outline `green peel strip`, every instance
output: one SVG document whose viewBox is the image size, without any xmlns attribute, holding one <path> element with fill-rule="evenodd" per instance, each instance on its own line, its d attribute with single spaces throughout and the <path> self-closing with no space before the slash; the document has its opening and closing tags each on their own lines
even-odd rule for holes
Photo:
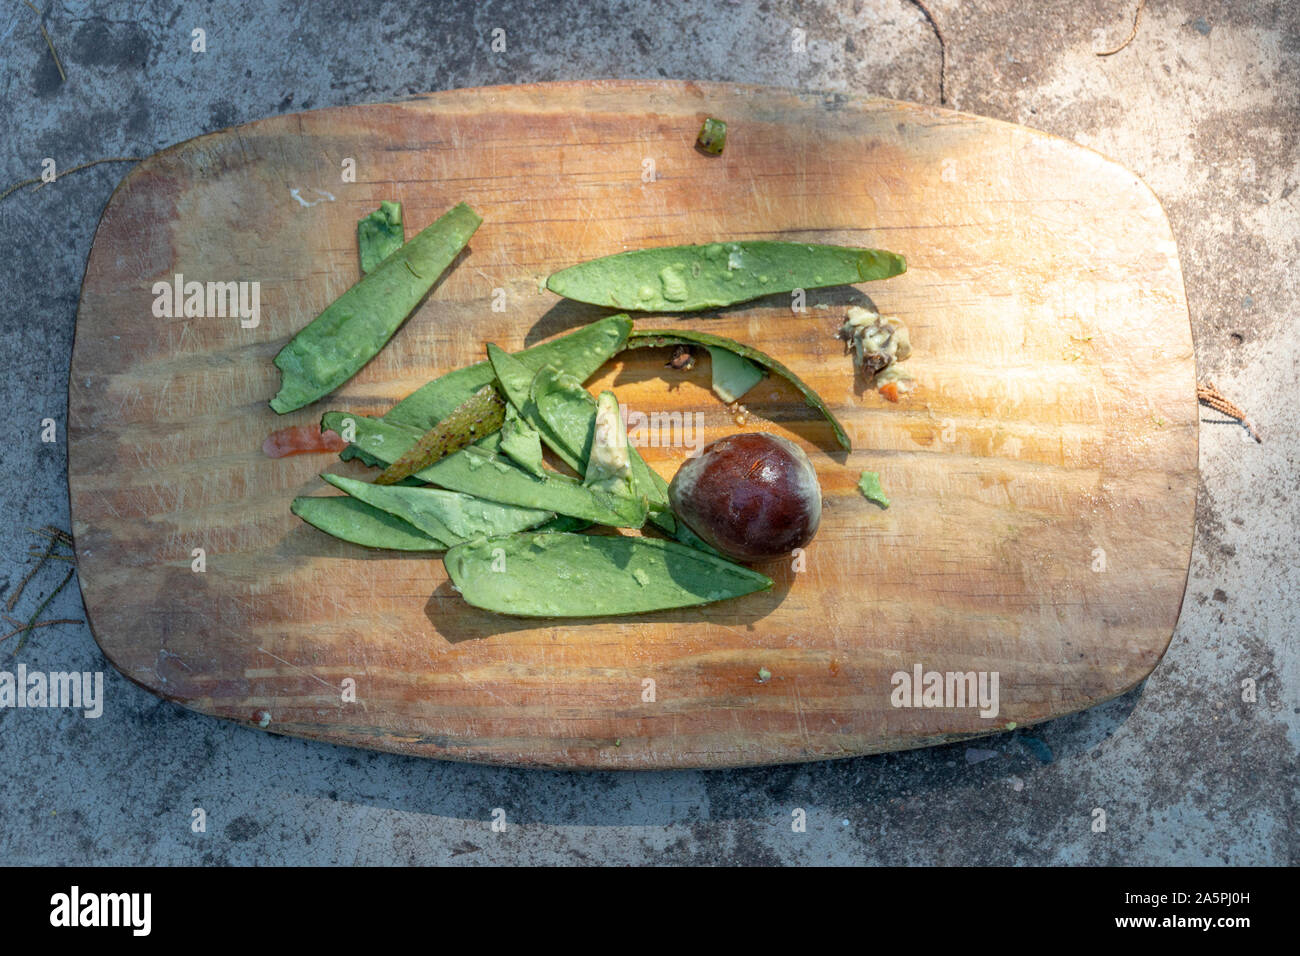
<svg viewBox="0 0 1300 956">
<path fill-rule="evenodd" d="M 343 496 L 329 497 L 298 497 L 292 502 L 291 509 L 293 513 L 316 528 L 338 539 L 371 548 L 405 551 L 445 551 L 446 543 L 422 532 L 407 522 L 354 498 Z"/>
<path fill-rule="evenodd" d="M 482 219 L 463 202 L 445 214 L 364 276 L 293 337 L 277 355 L 273 363 L 283 372 L 280 390 L 269 405 L 283 415 L 324 397 L 349 380 L 383 348 L 469 241 Z"/>
<path fill-rule="evenodd" d="M 682 329 L 673 330 L 637 329 L 631 333 L 626 348 L 656 347 L 680 345 L 704 346 L 713 349 L 723 349 L 769 370 L 786 379 L 800 392 L 808 405 L 818 411 L 830 424 L 838 443 L 846 450 L 851 450 L 851 442 L 844 428 L 817 393 L 788 368 L 778 361 L 765 353 L 727 338 L 709 333 Z"/>
<path fill-rule="evenodd" d="M 548 290 L 573 300 L 621 309 L 662 312 L 685 312 L 722 307 L 773 294 L 889 278 L 907 270 L 903 256 L 888 251 L 828 245 L 760 240 L 633 250 L 584 262 L 552 274 L 547 281 Z"/>
<path fill-rule="evenodd" d="M 772 588 L 772 580 L 755 571 L 673 541 L 639 537 L 525 533 L 474 540 L 450 549 L 443 559 L 454 585 L 469 604 L 494 612 L 527 617 L 602 617 L 702 605 Z"/>
</svg>

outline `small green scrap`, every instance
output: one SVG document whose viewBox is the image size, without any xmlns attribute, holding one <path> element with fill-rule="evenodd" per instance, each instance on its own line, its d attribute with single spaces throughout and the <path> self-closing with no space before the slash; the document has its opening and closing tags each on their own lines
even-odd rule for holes
<svg viewBox="0 0 1300 956">
<path fill-rule="evenodd" d="M 890 500 L 884 493 L 878 473 L 870 471 L 863 471 L 857 486 L 862 495 L 868 500 L 878 505 L 883 509 L 887 509 L 890 505 Z"/>
<path fill-rule="evenodd" d="M 401 204 L 393 201 L 382 201 L 379 208 L 357 222 L 357 235 L 361 266 L 364 273 L 369 274 L 385 259 L 403 245 L 405 241 Z"/>
<path fill-rule="evenodd" d="M 720 155 L 725 148 L 726 136 L 726 122 L 710 117 L 704 120 L 697 138 L 697 146 L 706 153 L 713 155 Z"/>
</svg>

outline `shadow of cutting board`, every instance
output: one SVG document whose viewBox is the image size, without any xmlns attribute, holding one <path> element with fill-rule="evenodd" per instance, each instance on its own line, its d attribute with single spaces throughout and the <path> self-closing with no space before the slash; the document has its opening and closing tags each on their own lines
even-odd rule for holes
<svg viewBox="0 0 1300 956">
<path fill-rule="evenodd" d="M 817 759 L 920 746 L 1047 720 L 1120 694 L 1146 677 L 1164 653 L 1180 610 L 1192 545 L 1198 447 L 1192 341 L 1175 243 L 1159 203 L 1135 175 L 1091 151 L 1026 128 L 913 104 L 689 83 L 600 82 L 452 91 L 405 102 L 285 115 L 200 137 L 154 155 L 129 173 L 104 211 L 84 279 L 70 379 L 69 458 L 72 513 L 84 602 L 102 650 L 134 682 L 197 711 L 293 735 L 425 756 L 529 766 L 634 768 L 730 766 Z M 368 551 L 330 539 L 289 514 L 294 495 L 326 493 L 317 473 L 374 474 L 325 454 L 270 460 L 259 449 L 273 429 L 316 421 L 328 407 L 378 414 L 439 373 L 481 359 L 486 341 L 517 349 L 607 314 L 538 289 L 553 269 L 629 248 L 732 238 L 783 238 L 890 248 L 908 257 L 906 275 L 856 288 L 810 292 L 802 313 L 778 296 L 709 316 L 643 319 L 648 327 L 679 322 L 754 343 L 787 363 L 829 401 L 855 443 L 846 456 L 789 387 L 768 379 L 747 396 L 748 427 L 787 434 L 811 453 L 826 495 L 823 524 L 802 565 L 770 564 L 775 591 L 696 610 L 590 622 L 507 619 L 468 608 L 449 587 L 439 557 Z M 280 380 L 270 360 L 290 336 L 358 278 L 355 221 L 386 198 L 403 202 L 409 235 L 461 199 L 485 218 L 466 255 L 376 360 L 332 398 L 281 419 L 266 407 Z M 614 389 L 632 410 L 686 413 L 700 431 L 642 453 L 667 478 L 686 456 L 686 438 L 708 441 L 738 429 L 732 414 L 708 390 L 708 359 L 687 375 L 665 371 L 662 351 L 616 359 L 590 384 Z M 859 387 L 832 332 L 864 293 L 911 328 L 917 389 L 896 406 Z M 155 281 L 258 281 L 261 324 L 245 329 L 235 317 L 155 317 Z M 895 673 L 922 671 L 997 673 L 997 715 L 969 707 L 894 707 Z M 728 120 L 727 151 L 715 159 L 692 148 L 706 114 Z M 878 470 L 894 505 L 881 511 L 854 490 L 861 469 Z"/>
</svg>

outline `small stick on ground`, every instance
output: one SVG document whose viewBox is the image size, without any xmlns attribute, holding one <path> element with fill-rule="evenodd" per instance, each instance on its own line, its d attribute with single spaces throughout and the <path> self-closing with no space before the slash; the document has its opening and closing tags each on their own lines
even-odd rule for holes
<svg viewBox="0 0 1300 956">
<path fill-rule="evenodd" d="M 21 633 L 18 643 L 11 653 L 11 656 L 17 654 L 24 647 L 31 632 L 37 625 L 40 616 L 53 599 L 69 582 L 75 573 L 76 568 L 70 568 L 61 582 L 41 603 L 28 620 L 27 624 L 14 633 Z M 13 634 L 5 635 L 5 640 Z"/>
<path fill-rule="evenodd" d="M 39 24 L 39 28 L 46 42 L 60 76 L 62 82 L 66 83 L 67 77 L 52 41 L 48 33 L 45 28 L 42 20 Z M 43 18 L 43 14 L 28 0 L 24 0 L 27 6 L 37 14 L 38 18 Z"/>
<path fill-rule="evenodd" d="M 45 530 L 53 534 L 64 543 L 71 546 L 75 543 L 71 533 L 52 524 L 46 524 L 44 527 Z"/>
<path fill-rule="evenodd" d="M 2 201 L 11 194 L 26 186 L 41 183 L 40 177 L 24 180 L 14 184 L 0 194 L 0 201 Z"/>
<path fill-rule="evenodd" d="M 80 624 L 83 622 L 78 619 L 53 619 L 41 621 L 25 625 L 6 616 L 10 622 L 18 625 L 15 629 L 3 635 L 0 635 L 0 642 L 4 641 L 18 633 L 25 630 L 29 631 L 42 627 L 65 624 Z M 21 644 L 15 651 L 21 648 Z"/>
<path fill-rule="evenodd" d="M 1112 49 L 1104 51 L 1094 51 L 1096 56 L 1105 57 L 1113 55 L 1123 50 L 1135 39 L 1138 29 L 1143 10 L 1146 4 L 1146 0 L 1139 0 L 1131 32 L 1125 40 L 1117 46 Z"/>
<path fill-rule="evenodd" d="M 142 157 L 109 157 L 83 163 L 57 174 L 53 180 L 44 180 L 40 178 L 27 179 L 16 183 L 7 188 L 0 196 L 1 201 L 26 186 L 34 185 L 33 193 L 40 190 L 51 182 L 55 182 L 70 174 L 95 166 L 106 163 L 131 162 L 142 162 Z"/>
<path fill-rule="evenodd" d="M 74 540 L 68 532 L 51 525 L 47 525 L 40 529 L 27 529 L 32 533 L 57 541 L 70 547 L 74 545 Z"/>
<path fill-rule="evenodd" d="M 947 62 L 946 39 L 935 17 L 923 0 L 908 0 L 920 10 L 932 29 L 939 44 L 941 64 L 939 83 L 940 101 L 941 105 L 947 105 L 947 84 L 946 80 L 947 72 Z"/>
<path fill-rule="evenodd" d="M 143 157 L 110 157 L 93 160 L 83 163 L 57 174 L 54 180 L 43 181 L 31 191 L 36 192 L 51 182 L 55 182 L 73 173 L 105 163 L 134 162 L 141 162 Z"/>
<path fill-rule="evenodd" d="M 21 581 L 16 589 L 6 602 L 6 610 L 13 611 L 25 588 L 50 558 L 54 556 L 54 552 L 60 543 L 56 538 L 49 543 L 45 552 L 40 555 L 40 561 L 27 574 Z"/>
<path fill-rule="evenodd" d="M 1240 421 L 1257 443 L 1262 443 L 1262 439 L 1255 426 L 1243 410 L 1224 396 L 1211 381 L 1197 387 L 1197 396 L 1199 402 L 1223 414 Z"/>
</svg>

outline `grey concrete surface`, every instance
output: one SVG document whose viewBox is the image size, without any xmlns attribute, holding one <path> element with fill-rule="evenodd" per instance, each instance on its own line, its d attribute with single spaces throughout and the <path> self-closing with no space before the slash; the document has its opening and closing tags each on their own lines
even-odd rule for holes
<svg viewBox="0 0 1300 956">
<path fill-rule="evenodd" d="M 1167 656 L 1141 690 L 1091 711 L 974 744 L 828 763 L 732 772 L 606 775 L 527 772 L 414 760 L 269 736 L 193 715 L 128 683 L 106 664 L 84 625 L 44 628 L 13 658 L 13 639 L 0 646 L 0 669 L 105 670 L 107 708 L 97 721 L 64 711 L 0 710 L 0 863 L 854 863 L 1284 864 L 1297 862 L 1296 795 L 1300 715 L 1300 513 L 1296 507 L 1300 219 L 1300 4 L 1278 0 L 1153 0 L 1130 47 L 1107 59 L 1093 54 L 1129 34 L 1135 3 L 1106 0 L 929 0 L 947 39 L 949 102 L 955 107 L 1048 130 L 1097 149 L 1136 170 L 1166 204 L 1184 265 L 1201 379 L 1212 378 L 1253 415 L 1265 439 L 1258 446 L 1205 410 L 1197 539 L 1183 614 Z M 16 0 L 0 3 L 0 185 L 39 175 L 44 156 L 65 168 L 100 156 L 145 155 L 187 137 L 279 112 L 370 101 L 459 86 L 612 76 L 736 81 L 938 102 L 939 45 L 916 7 L 902 0 L 841 2 L 374 3 L 366 2 L 36 2 L 68 76 L 62 82 L 30 9 Z M 99 213 L 127 166 L 102 165 L 0 203 L 0 354 L 7 427 L 0 530 L 0 593 L 7 595 L 31 565 L 29 526 L 68 525 L 64 433 L 67 370 L 80 280 Z M 66 564 L 42 570 L 14 612 L 25 618 L 67 571 Z M 81 617 L 75 584 L 54 598 L 47 616 Z M 40 443 L 41 419 L 57 420 L 60 442 Z M 806 54 L 788 53 L 793 27 L 807 31 Z M 190 53 L 191 29 L 206 29 L 208 53 Z M 792 809 L 807 810 L 807 833 L 791 832 Z M 507 51 L 490 51 L 491 30 L 506 29 Z M 191 832 L 193 808 L 207 811 L 206 833 Z M 492 808 L 506 810 L 506 832 L 490 829 Z M 1242 701 L 1242 680 L 1256 681 L 1257 701 Z M 1093 832 L 1093 808 L 1106 811 L 1106 832 Z"/>
</svg>

